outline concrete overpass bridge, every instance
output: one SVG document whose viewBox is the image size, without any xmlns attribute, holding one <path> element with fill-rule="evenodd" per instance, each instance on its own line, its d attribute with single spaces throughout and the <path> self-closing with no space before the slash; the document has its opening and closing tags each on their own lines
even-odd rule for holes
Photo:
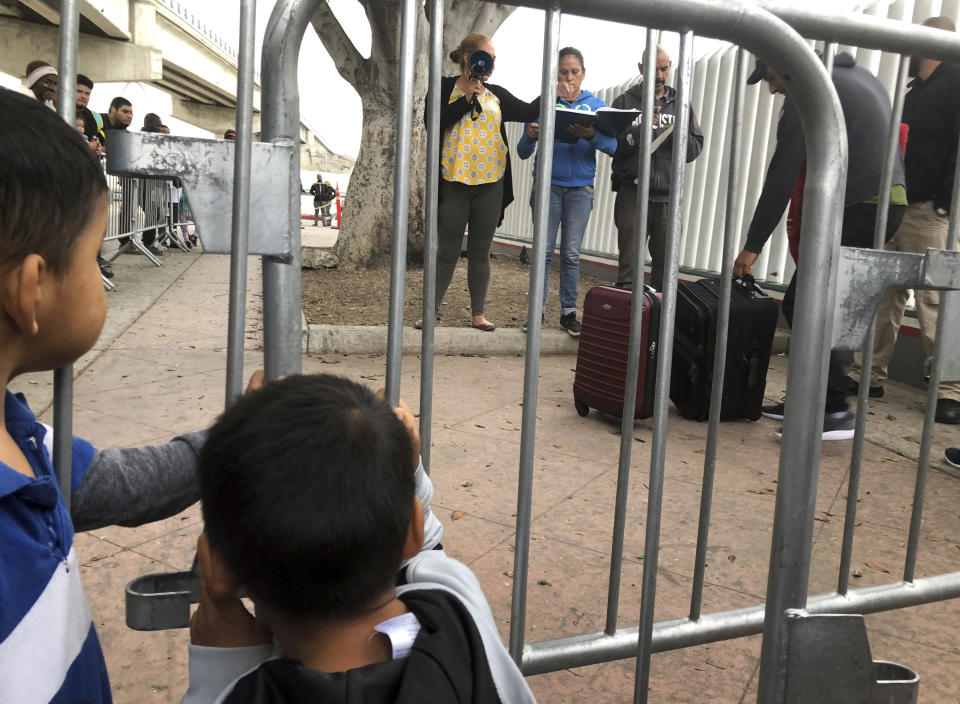
<svg viewBox="0 0 960 704">
<path fill-rule="evenodd" d="M 236 105 L 237 37 L 224 36 L 195 15 L 186 2 L 174 0 L 82 0 L 78 69 L 96 82 L 144 82 L 171 94 L 174 117 L 219 135 L 234 126 Z M 0 71 L 22 77 L 26 64 L 35 59 L 44 59 L 56 65 L 60 17 L 59 0 L 0 0 Z M 344 171 L 351 167 L 353 159 L 333 153 L 305 123 L 301 122 L 302 168 Z M 258 74 L 255 78 L 253 129 L 257 134 L 260 129 L 260 88 Z"/>
</svg>

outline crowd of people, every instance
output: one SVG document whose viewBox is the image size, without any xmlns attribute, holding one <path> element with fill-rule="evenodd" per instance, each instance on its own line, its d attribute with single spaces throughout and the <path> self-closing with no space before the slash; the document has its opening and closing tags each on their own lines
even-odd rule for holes
<svg viewBox="0 0 960 704">
<path fill-rule="evenodd" d="M 122 206 L 119 210 L 118 230 L 123 232 L 127 224 L 122 219 L 137 209 L 149 214 L 149 220 L 158 224 L 141 232 L 140 241 L 152 255 L 159 257 L 169 248 L 164 242 L 175 236 L 175 227 L 180 229 L 180 241 L 188 250 L 200 242 L 195 230 L 189 231 L 187 220 L 193 219 L 178 179 L 172 179 L 168 187 L 161 190 L 154 189 L 149 193 L 142 191 L 136 194 L 124 188 L 120 195 Z M 123 96 L 114 97 L 106 113 L 90 110 L 89 103 L 95 83 L 88 76 L 78 73 L 76 77 L 76 102 L 75 127 L 92 152 L 99 158 L 105 157 L 110 134 L 115 131 L 129 129 L 133 123 L 134 115 L 132 102 Z M 59 76 L 57 70 L 46 61 L 37 60 L 29 63 L 18 91 L 55 110 L 58 97 Z M 170 129 L 156 113 L 146 113 L 140 132 L 170 134 Z M 125 253 L 139 254 L 141 250 L 130 242 L 131 236 L 119 237 L 119 243 Z M 98 254 L 98 261 L 102 276 L 113 279 L 113 272 L 108 262 Z M 227 130 L 223 139 L 235 139 L 235 130 Z"/>
<path fill-rule="evenodd" d="M 439 188 L 436 296 L 438 314 L 467 230 L 467 267 L 473 327 L 490 332 L 496 327 L 483 316 L 489 270 L 489 252 L 494 230 L 512 198 L 511 153 L 503 126 L 508 120 L 527 123 L 514 152 L 523 160 L 534 155 L 539 138 L 538 120 L 528 118 L 539 110 L 539 99 L 525 104 L 500 86 L 488 82 L 495 65 L 495 50 L 488 36 L 471 34 L 449 55 L 460 73 L 441 81 L 441 156 Z M 611 107 L 638 111 L 635 122 L 615 135 L 576 122 L 555 137 L 549 197 L 543 295 L 545 310 L 552 257 L 559 238 L 560 266 L 560 326 L 572 336 L 580 335 L 577 307 L 580 249 L 593 204 L 597 151 L 611 155 L 611 186 L 615 193 L 614 220 L 618 236 L 617 282 L 634 283 L 633 265 L 635 248 L 648 245 L 652 261 L 649 284 L 662 291 L 672 168 L 672 128 L 676 123 L 676 91 L 667 84 L 672 65 L 668 52 L 658 46 L 653 72 L 640 71 L 654 80 L 653 137 L 657 146 L 651 155 L 647 221 L 641 231 L 637 231 L 637 187 L 644 91 L 642 80 L 615 99 Z M 921 251 L 927 247 L 945 248 L 960 116 L 960 67 L 918 57 L 911 63 L 911 82 L 902 120 L 910 129 L 904 153 L 896 155 L 885 236 L 888 250 Z M 833 77 L 848 128 L 849 163 L 841 241 L 844 246 L 872 247 L 891 103 L 883 84 L 845 52 L 834 60 Z M 790 249 L 796 261 L 798 254 L 799 218 L 805 172 L 805 149 L 799 116 L 788 91 L 789 80 L 759 59 L 748 83 L 766 82 L 770 92 L 786 95 L 777 131 L 777 145 L 741 252 L 734 263 L 735 276 L 752 275 L 756 259 L 791 201 Z M 847 439 L 853 436 L 855 419 L 846 398 L 857 393 L 857 382 L 847 375 L 848 356 L 832 351 L 830 358 L 823 439 Z M 587 72 L 582 52 L 568 46 L 558 53 L 557 108 L 595 113 L 605 102 L 581 86 Z M 891 287 L 880 309 L 870 395 L 880 396 L 908 292 Z M 936 291 L 917 292 L 917 305 L 928 362 L 932 351 L 939 295 Z M 960 382 L 941 382 L 935 420 L 947 424 L 960 424 Z M 704 137 L 691 107 L 685 160 L 692 161 L 702 152 Z M 781 310 L 792 325 L 796 288 L 795 275 L 786 291 Z M 763 407 L 764 416 L 782 420 L 786 401 Z M 937 16 L 924 24 L 955 32 L 951 20 Z"/>
<path fill-rule="evenodd" d="M 84 593 L 73 543 L 74 531 L 116 524 L 132 527 L 171 516 L 200 499 L 205 525 L 198 542 L 199 606 L 191 621 L 189 703 L 324 700 L 385 702 L 468 701 L 532 702 L 530 689 L 499 638 L 495 621 L 473 573 L 442 550 L 442 527 L 430 508 L 433 487 L 420 462 L 418 425 L 406 404 L 392 407 L 360 384 L 333 376 L 292 377 L 267 384 L 255 373 L 246 395 L 229 408 L 208 431 L 186 434 L 151 448 L 100 450 L 74 438 L 70 509 L 63 501 L 51 463 L 52 429 L 38 422 L 23 397 L 6 389 L 18 374 L 70 365 L 96 342 L 106 318 L 106 299 L 96 264 L 108 220 L 108 188 L 99 159 L 112 131 L 130 128 L 133 106 L 120 96 L 99 116 L 87 109 L 92 81 L 78 76 L 78 119 L 74 130 L 47 109 L 56 99 L 56 70 L 34 61 L 23 83 L 30 97 L 0 90 L 1 203 L 17 205 L 0 211 L 0 371 L 5 397 L 0 434 L 0 517 L 4 546 L 0 553 L 0 645 L 4 659 L 0 700 L 111 702 L 108 672 Z M 505 122 L 525 123 L 516 155 L 528 159 L 537 148 L 539 100 L 527 103 L 488 81 L 496 55 L 489 37 L 472 33 L 449 56 L 460 72 L 443 81 L 437 304 L 442 300 L 468 228 L 468 273 L 473 328 L 494 330 L 484 313 L 492 233 L 513 195 Z M 615 136 L 581 125 L 569 128 L 573 140 L 555 143 L 548 226 L 551 251 L 559 235 L 561 254 L 561 326 L 576 336 L 576 279 L 580 244 L 592 206 L 597 150 L 612 155 L 622 259 L 649 237 L 656 285 L 663 281 L 664 196 L 669 190 L 669 151 L 652 155 L 649 234 L 637 232 L 635 190 L 639 131 L 637 123 Z M 909 237 L 896 238 L 904 222 L 920 233 L 946 232 L 960 114 L 932 105 L 960 106 L 960 67 L 920 59 L 903 116 L 912 132 L 890 194 L 888 248 L 914 251 Z M 845 195 L 842 242 L 871 247 L 890 102 L 877 79 L 840 53 L 833 74 L 850 132 L 850 168 Z M 803 141 L 787 78 L 760 60 L 749 80 L 788 95 L 777 133 L 777 147 L 735 273 L 747 275 L 803 177 Z M 600 108 L 602 101 L 581 87 L 586 68 L 581 52 L 567 47 L 559 56 L 558 99 L 562 107 Z M 662 49 L 657 53 L 654 133 L 673 125 L 677 95 L 666 85 L 671 59 Z M 824 436 L 848 422 L 844 360 L 832 359 Z M 687 159 L 695 159 L 703 147 L 703 135 L 691 113 Z M 633 87 L 613 104 L 643 108 L 643 93 Z M 960 423 L 949 402 L 936 410 L 938 422 Z M 143 131 L 165 133 L 159 116 L 147 114 Z M 251 613 L 239 597 L 241 586 L 256 607 Z M 960 466 L 960 449 L 950 449 L 947 461 Z M 793 281 L 784 304 L 791 321 Z M 634 279 L 627 260 L 617 276 Z M 953 29 L 936 17 L 929 25 Z"/>
</svg>

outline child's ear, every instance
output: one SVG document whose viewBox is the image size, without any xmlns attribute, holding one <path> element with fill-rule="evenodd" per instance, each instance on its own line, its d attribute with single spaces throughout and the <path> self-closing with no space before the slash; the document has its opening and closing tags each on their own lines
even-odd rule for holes
<svg viewBox="0 0 960 704">
<path fill-rule="evenodd" d="M 425 518 L 424 509 L 419 499 L 415 497 L 414 503 L 403 552 L 402 559 L 406 560 L 415 556 L 423 549 L 424 535 L 424 526 Z"/>
<path fill-rule="evenodd" d="M 213 600 L 235 598 L 240 589 L 240 585 L 233 571 L 229 568 L 215 548 L 210 545 L 208 537 L 205 532 L 198 537 L 197 552 L 197 557 L 200 574 L 206 585 L 207 591 Z"/>
<path fill-rule="evenodd" d="M 40 255 L 30 254 L 25 257 L 21 263 L 3 273 L 0 304 L 6 314 L 23 333 L 29 336 L 36 335 L 39 331 L 38 314 L 41 297 L 41 280 L 49 271 L 45 261 Z"/>
</svg>

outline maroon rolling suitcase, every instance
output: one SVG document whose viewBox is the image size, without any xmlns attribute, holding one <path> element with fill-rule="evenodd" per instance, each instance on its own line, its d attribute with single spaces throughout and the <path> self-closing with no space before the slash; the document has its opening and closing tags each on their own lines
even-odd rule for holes
<svg viewBox="0 0 960 704">
<path fill-rule="evenodd" d="M 627 288 L 604 286 L 598 286 L 589 290 L 585 298 L 574 383 L 574 401 L 577 412 L 583 417 L 593 408 L 605 414 L 622 416 L 629 344 L 630 312 L 632 291 Z M 660 294 L 645 286 L 642 295 L 643 304 L 640 357 L 634 418 L 652 417 L 661 304 Z"/>
</svg>

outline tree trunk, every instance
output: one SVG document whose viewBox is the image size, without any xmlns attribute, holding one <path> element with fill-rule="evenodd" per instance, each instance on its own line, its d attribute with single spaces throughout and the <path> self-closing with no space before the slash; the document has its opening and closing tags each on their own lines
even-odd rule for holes
<svg viewBox="0 0 960 704">
<path fill-rule="evenodd" d="M 313 26 L 343 76 L 360 95 L 363 108 L 363 121 L 361 147 L 351 178 L 335 252 L 341 265 L 374 266 L 388 261 L 391 247 L 393 215 L 393 196 L 397 138 L 398 62 L 400 43 L 400 4 L 394 0 L 362 0 L 372 32 L 371 56 L 365 59 L 359 54 L 326 4 L 322 5 L 313 18 Z M 422 8 L 418 13 L 418 24 L 410 157 L 410 188 L 408 230 L 408 255 L 415 260 L 422 258 L 424 225 L 424 194 L 427 138 L 423 121 L 423 114 L 428 77 L 429 26 Z M 515 8 L 496 4 L 445 0 L 444 46 L 455 47 L 462 37 L 475 30 L 491 35 Z M 444 55 L 444 73 L 453 73 L 453 66 Z"/>
</svg>

